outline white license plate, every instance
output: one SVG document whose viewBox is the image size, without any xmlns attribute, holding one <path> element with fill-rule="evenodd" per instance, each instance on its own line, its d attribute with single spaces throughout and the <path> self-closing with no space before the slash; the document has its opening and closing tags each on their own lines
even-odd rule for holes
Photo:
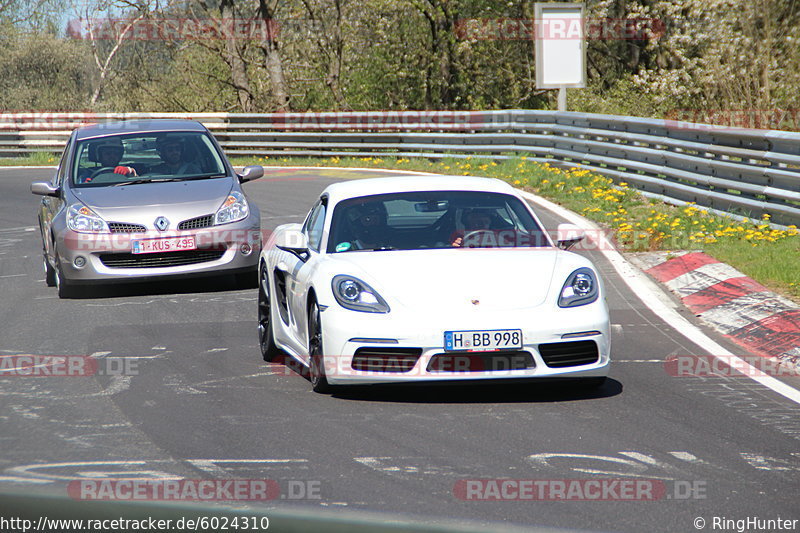
<svg viewBox="0 0 800 533">
<path fill-rule="evenodd" d="M 152 253 L 169 252 L 197 249 L 194 235 L 185 237 L 156 239 L 136 240 L 132 241 L 132 254 Z"/>
<path fill-rule="evenodd" d="M 459 331 L 446 331 L 444 334 L 444 347 L 445 351 L 488 351 L 521 349 L 523 344 L 521 330 L 517 329 L 506 329 L 502 330 L 481 330 Z"/>
</svg>

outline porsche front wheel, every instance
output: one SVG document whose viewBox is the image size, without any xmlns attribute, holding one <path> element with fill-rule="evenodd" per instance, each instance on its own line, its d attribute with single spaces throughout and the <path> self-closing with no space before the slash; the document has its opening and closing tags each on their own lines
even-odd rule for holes
<svg viewBox="0 0 800 533">
<path fill-rule="evenodd" d="M 308 326 L 309 342 L 309 372 L 312 389 L 318 393 L 327 393 L 331 392 L 331 387 L 327 380 L 324 362 L 322 328 L 319 307 L 314 301 L 309 308 Z"/>
<path fill-rule="evenodd" d="M 258 315 L 258 328 L 260 349 L 263 359 L 268 362 L 273 360 L 278 354 L 279 350 L 274 340 L 271 312 L 271 305 L 269 287 L 269 274 L 264 264 L 259 268 Z"/>
</svg>

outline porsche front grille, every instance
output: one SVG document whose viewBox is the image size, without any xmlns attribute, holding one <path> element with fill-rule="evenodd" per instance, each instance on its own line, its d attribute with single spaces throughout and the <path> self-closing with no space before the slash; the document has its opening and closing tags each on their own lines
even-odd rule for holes
<svg viewBox="0 0 800 533">
<path fill-rule="evenodd" d="M 198 217 L 191 219 L 186 220 L 179 223 L 178 228 L 180 230 L 184 230 L 199 229 L 209 227 L 213 225 L 214 221 L 214 215 L 206 215 L 204 216 Z"/>
<path fill-rule="evenodd" d="M 416 364 L 422 352 L 422 348 L 395 348 L 373 347 L 363 347 L 356 350 L 351 365 L 354 370 L 363 371 L 399 373 L 403 373 L 411 371 Z"/>
<path fill-rule="evenodd" d="M 431 359 L 426 369 L 430 372 L 477 372 L 522 370 L 536 367 L 532 354 L 525 351 L 496 351 L 494 352 L 477 352 L 445 353 L 435 354 Z"/>
<path fill-rule="evenodd" d="M 173 252 L 140 254 L 118 253 L 100 254 L 99 258 L 106 267 L 113 268 L 148 268 L 171 267 L 188 265 L 218 260 L 224 255 L 225 250 L 192 250 L 190 251 L 179 251 Z"/>
<path fill-rule="evenodd" d="M 559 368 L 584 365 L 589 364 L 596 363 L 599 358 L 598 348 L 596 342 L 591 340 L 554 343 L 541 344 L 538 346 L 539 352 L 547 366 L 553 368 Z"/>
</svg>

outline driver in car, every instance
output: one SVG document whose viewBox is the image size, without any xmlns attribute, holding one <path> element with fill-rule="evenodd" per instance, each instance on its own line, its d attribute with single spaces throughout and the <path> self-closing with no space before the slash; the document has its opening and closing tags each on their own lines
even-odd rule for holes
<svg viewBox="0 0 800 533">
<path fill-rule="evenodd" d="M 480 231 L 486 231 L 491 230 L 492 221 L 490 215 L 484 210 L 473 209 L 466 212 L 462 218 L 465 228 L 463 232 L 457 232 L 457 235 L 451 243 L 452 247 L 461 247 L 464 243 L 464 238 L 473 232 Z"/>
<path fill-rule="evenodd" d="M 124 153 L 124 148 L 121 140 L 117 137 L 110 137 L 99 141 L 95 145 L 96 157 L 99 167 L 85 169 L 80 176 L 82 182 L 91 182 L 93 178 L 103 170 L 126 176 L 137 176 L 136 170 L 132 167 L 119 165 Z"/>
<path fill-rule="evenodd" d="M 348 218 L 351 223 L 354 239 L 351 241 L 353 249 L 372 249 L 384 247 L 386 243 L 388 226 L 387 221 L 387 213 L 384 204 L 380 202 L 351 207 L 348 213 Z"/>
</svg>

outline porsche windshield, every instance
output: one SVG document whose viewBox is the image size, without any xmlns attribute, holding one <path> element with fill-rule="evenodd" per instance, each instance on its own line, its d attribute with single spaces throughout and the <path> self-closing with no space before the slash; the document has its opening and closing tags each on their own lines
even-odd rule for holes
<svg viewBox="0 0 800 533">
<path fill-rule="evenodd" d="M 94 187 L 206 178 L 227 175 L 221 156 L 206 132 L 170 132 L 151 132 L 109 136 L 84 140 L 77 143 L 73 162 L 72 183 L 78 187 Z"/>
<path fill-rule="evenodd" d="M 365 250 L 404 250 L 442 248 L 460 248 L 533 247 L 550 246 L 547 238 L 524 204 L 517 198 L 507 194 L 465 191 L 435 191 L 431 192 L 408 192 L 360 197 L 339 202 L 334 209 L 327 249 L 329 253 Z"/>
</svg>

